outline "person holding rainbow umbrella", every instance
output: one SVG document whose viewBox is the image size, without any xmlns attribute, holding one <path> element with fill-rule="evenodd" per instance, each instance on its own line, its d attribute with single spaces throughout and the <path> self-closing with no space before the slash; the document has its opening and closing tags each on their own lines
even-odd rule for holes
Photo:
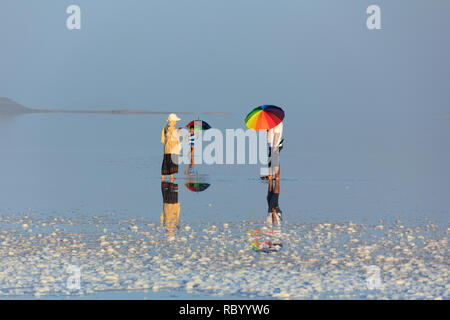
<svg viewBox="0 0 450 320">
<path fill-rule="evenodd" d="M 285 114 L 281 108 L 273 105 L 262 105 L 252 110 L 245 119 L 246 126 L 250 129 L 257 130 L 255 131 L 267 130 L 267 139 L 269 151 L 269 173 L 268 177 L 261 177 L 264 179 L 268 179 L 271 181 L 273 177 L 273 171 L 275 171 L 275 179 L 279 181 L 280 169 L 280 164 L 279 155 L 283 145 L 282 133 L 283 133 L 283 121 Z"/>
</svg>

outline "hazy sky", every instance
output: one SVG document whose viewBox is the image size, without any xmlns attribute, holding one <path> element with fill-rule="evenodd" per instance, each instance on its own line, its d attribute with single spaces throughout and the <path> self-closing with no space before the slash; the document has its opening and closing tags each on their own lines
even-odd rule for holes
<svg viewBox="0 0 450 320">
<path fill-rule="evenodd" d="M 131 108 L 168 109 L 184 111 L 221 111 L 242 112 L 261 104 L 274 104 L 282 106 L 295 114 L 301 110 L 346 111 L 430 111 L 437 114 L 448 112 L 450 73 L 450 0 L 419 1 L 283 0 L 279 1 L 245 0 L 130 0 L 124 1 L 90 0 L 50 1 L 0 0 L 0 96 L 7 96 L 27 106 L 55 108 Z M 66 7 L 74 3 L 81 7 L 81 30 L 67 30 L 66 25 Z M 380 5 L 382 30 L 368 30 L 366 26 L 366 8 L 372 4 Z"/>
</svg>

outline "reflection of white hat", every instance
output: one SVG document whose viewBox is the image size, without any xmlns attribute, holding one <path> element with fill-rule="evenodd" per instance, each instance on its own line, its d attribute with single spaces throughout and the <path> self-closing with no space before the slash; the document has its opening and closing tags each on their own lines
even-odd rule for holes
<svg viewBox="0 0 450 320">
<path fill-rule="evenodd" d="M 176 114 L 172 113 L 168 116 L 167 121 L 180 121 L 181 119 L 176 116 Z"/>
</svg>

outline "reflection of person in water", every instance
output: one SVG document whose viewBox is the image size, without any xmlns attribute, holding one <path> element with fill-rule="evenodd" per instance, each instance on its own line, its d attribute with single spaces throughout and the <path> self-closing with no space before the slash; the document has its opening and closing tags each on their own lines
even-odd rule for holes
<svg viewBox="0 0 450 320">
<path fill-rule="evenodd" d="M 274 180 L 270 179 L 268 185 L 267 204 L 268 202 L 268 213 L 266 219 L 266 223 L 269 225 L 279 226 L 281 224 L 282 216 L 282 212 L 279 206 L 279 196 L 280 190 L 279 179 L 275 179 L 275 186 L 273 186 L 273 181 Z"/>
<path fill-rule="evenodd" d="M 254 251 L 267 253 L 280 251 L 283 246 L 281 236 L 281 227 L 282 213 L 278 203 L 280 190 L 279 180 L 275 180 L 275 187 L 273 184 L 273 178 L 269 182 L 268 192 L 267 195 L 268 211 L 265 222 L 268 226 L 272 227 L 270 231 L 257 230 L 248 232 L 256 237 L 252 243 L 252 248 Z"/>
<path fill-rule="evenodd" d="M 185 172 L 186 175 L 188 175 L 188 173 L 193 173 L 193 169 L 195 164 L 194 162 L 195 144 L 195 140 L 197 137 L 197 132 L 195 132 L 194 127 L 194 125 L 193 124 L 190 128 L 190 132 L 185 136 L 186 141 L 188 141 L 190 149 L 189 153 L 190 157 L 190 163 L 186 169 Z"/>
<path fill-rule="evenodd" d="M 178 184 L 166 182 L 161 182 L 161 188 L 163 200 L 163 212 L 161 215 L 161 224 L 165 229 L 166 234 L 167 232 L 167 240 L 171 241 L 175 239 L 175 228 L 180 229 L 179 219 L 180 209 L 180 204 L 178 201 Z"/>
</svg>

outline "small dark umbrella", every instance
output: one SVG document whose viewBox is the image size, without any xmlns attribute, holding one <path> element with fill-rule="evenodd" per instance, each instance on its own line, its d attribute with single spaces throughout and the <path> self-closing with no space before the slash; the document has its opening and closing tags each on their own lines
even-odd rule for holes
<svg viewBox="0 0 450 320">
<path fill-rule="evenodd" d="M 194 130 L 207 130 L 211 128 L 211 126 L 206 122 L 202 120 L 194 120 L 190 122 L 184 127 L 187 128 L 194 127 Z"/>
<path fill-rule="evenodd" d="M 205 183 L 200 183 L 194 182 L 196 183 L 185 183 L 185 185 L 190 191 L 197 192 L 201 192 L 207 189 L 210 185 L 211 184 Z"/>
</svg>

